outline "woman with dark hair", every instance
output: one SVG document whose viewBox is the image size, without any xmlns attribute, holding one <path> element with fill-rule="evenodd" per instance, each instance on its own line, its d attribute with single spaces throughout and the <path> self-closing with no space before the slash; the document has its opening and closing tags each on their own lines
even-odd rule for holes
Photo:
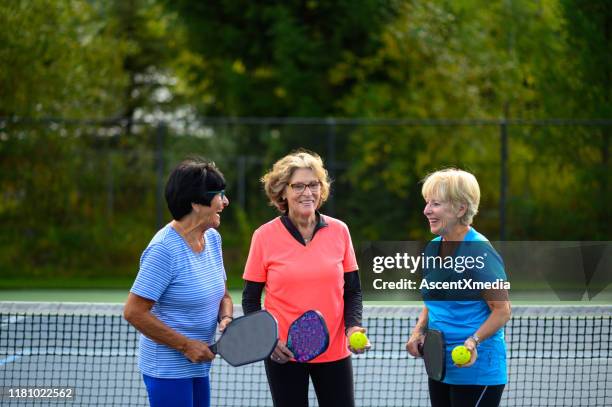
<svg viewBox="0 0 612 407">
<path fill-rule="evenodd" d="M 223 176 L 213 163 L 197 160 L 188 160 L 179 164 L 172 172 L 166 185 L 165 196 L 173 220 L 157 232 L 141 256 L 139 272 L 129 294 L 124 311 L 124 318 L 141 332 L 139 351 L 139 365 L 147 390 L 151 406 L 210 406 L 209 372 L 214 355 L 207 346 L 214 340 L 217 323 L 221 332 L 232 320 L 233 304 L 226 287 L 226 275 L 223 264 L 220 235 L 217 231 L 221 220 L 220 214 L 229 203 L 224 191 L 226 183 Z"/>
</svg>

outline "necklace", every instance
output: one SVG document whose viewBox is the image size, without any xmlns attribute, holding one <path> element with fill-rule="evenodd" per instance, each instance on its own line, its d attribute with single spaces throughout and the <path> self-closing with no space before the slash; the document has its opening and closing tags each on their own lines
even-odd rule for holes
<svg viewBox="0 0 612 407">
<path fill-rule="evenodd" d="M 300 222 L 298 222 L 295 220 L 290 218 L 290 220 L 296 228 L 305 243 L 307 243 L 312 240 L 316 227 L 316 223 L 314 221 L 310 221 L 305 225 L 307 226 L 300 226 Z M 308 233 L 308 235 L 305 234 Z"/>
<path fill-rule="evenodd" d="M 203 234 L 195 239 L 187 234 L 185 230 L 176 222 L 172 225 L 175 229 L 183 239 L 188 246 L 190 247 L 193 252 L 198 253 L 202 252 L 204 249 L 204 244 Z"/>
</svg>

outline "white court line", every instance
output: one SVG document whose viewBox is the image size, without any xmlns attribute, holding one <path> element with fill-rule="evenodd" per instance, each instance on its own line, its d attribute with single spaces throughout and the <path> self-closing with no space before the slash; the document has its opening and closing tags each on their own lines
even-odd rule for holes
<svg viewBox="0 0 612 407">
<path fill-rule="evenodd" d="M 123 352 L 114 352 L 110 350 L 88 350 L 83 352 L 73 348 L 46 348 L 44 349 L 26 349 L 13 355 L 10 355 L 4 359 L 0 359 L 0 367 L 4 366 L 17 361 L 26 356 L 48 355 L 59 356 L 79 356 L 112 357 L 133 357 L 137 356 L 137 351 Z"/>
<path fill-rule="evenodd" d="M 25 349 L 21 352 L 16 353 L 18 354 L 7 356 L 9 357 L 0 360 L 0 367 L 19 360 L 23 356 L 27 356 L 31 354 L 31 353 L 30 349 Z"/>
<path fill-rule="evenodd" d="M 50 348 L 43 348 L 31 349 L 27 348 L 12 355 L 10 355 L 0 360 L 0 367 L 18 361 L 25 356 L 47 355 L 64 356 L 85 356 L 108 357 L 130 357 L 137 356 L 137 350 L 129 350 L 120 352 L 109 350 L 91 350 L 89 349 L 84 352 L 81 350 L 69 347 L 52 347 Z M 0 329 L 7 329 L 10 324 L 19 323 L 23 321 L 26 317 L 24 316 L 12 316 L 4 319 L 0 323 Z"/>
<path fill-rule="evenodd" d="M 11 355 L 3 359 L 0 359 L 0 367 L 18 360 L 23 356 L 29 355 L 30 350 L 25 348 L 23 352 L 19 352 L 15 355 Z M 9 326 L 9 324 L 18 323 L 24 320 L 26 316 L 11 316 L 11 317 L 3 319 L 0 326 L 1 329 L 7 329 Z"/>
<path fill-rule="evenodd" d="M 44 348 L 25 349 L 13 355 L 8 356 L 7 358 L 0 360 L 0 365 L 12 362 L 23 356 L 78 356 L 101 357 L 134 357 L 138 355 L 136 350 L 121 351 L 101 349 L 82 349 L 67 347 L 48 347 Z"/>
</svg>

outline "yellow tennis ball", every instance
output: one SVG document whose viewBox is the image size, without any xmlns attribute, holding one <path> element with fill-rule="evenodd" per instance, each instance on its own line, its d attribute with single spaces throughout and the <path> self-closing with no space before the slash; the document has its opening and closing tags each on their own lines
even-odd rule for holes
<svg viewBox="0 0 612 407">
<path fill-rule="evenodd" d="M 462 365 L 465 364 L 469 362 L 471 358 L 471 353 L 465 346 L 461 345 L 455 347 L 452 351 L 452 361 L 458 365 Z"/>
<path fill-rule="evenodd" d="M 368 340 L 366 335 L 364 333 L 360 332 L 355 332 L 349 337 L 349 342 L 352 348 L 359 350 L 363 349 L 366 345 Z"/>
</svg>

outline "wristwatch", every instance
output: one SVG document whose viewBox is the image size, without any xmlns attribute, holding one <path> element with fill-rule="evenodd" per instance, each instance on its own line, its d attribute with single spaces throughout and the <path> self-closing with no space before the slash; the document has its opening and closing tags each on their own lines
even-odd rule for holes
<svg viewBox="0 0 612 407">
<path fill-rule="evenodd" d="M 480 343 L 480 338 L 475 334 L 474 334 L 469 337 L 469 338 L 473 339 L 477 347 Z"/>
</svg>

